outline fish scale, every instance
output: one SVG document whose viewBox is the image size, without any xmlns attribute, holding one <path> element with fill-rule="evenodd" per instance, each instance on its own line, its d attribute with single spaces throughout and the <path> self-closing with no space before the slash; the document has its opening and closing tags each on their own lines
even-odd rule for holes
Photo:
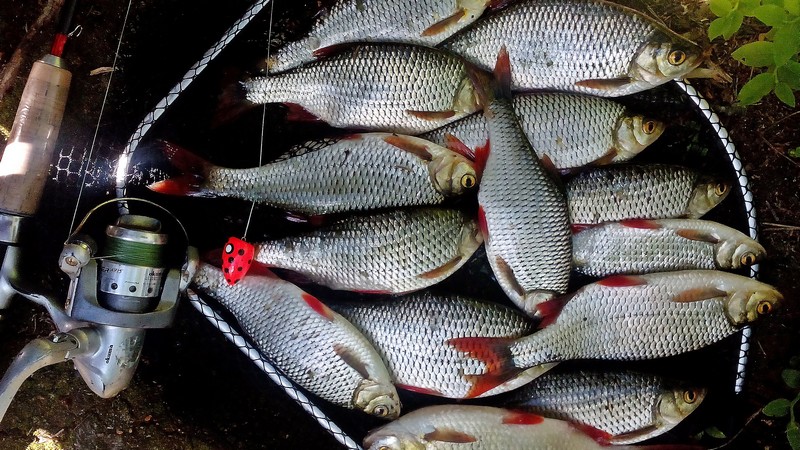
<svg viewBox="0 0 800 450">
<path fill-rule="evenodd" d="M 304 234 L 257 244 L 255 252 L 255 260 L 273 266 L 297 271 L 315 282 L 335 289 L 391 293 L 403 293 L 421 289 L 443 280 L 463 265 L 482 242 L 476 223 L 461 211 L 447 209 L 419 208 L 404 210 L 396 210 L 373 215 L 348 217 L 321 229 Z"/>
<path fill-rule="evenodd" d="M 505 45 L 511 57 L 512 75 L 512 88 L 516 90 L 545 89 L 578 92 L 604 96 L 616 96 L 629 94 L 654 87 L 688 72 L 699 64 L 701 49 L 638 12 L 609 2 L 594 0 L 565 1 L 561 0 L 529 0 L 517 2 L 496 14 L 487 17 L 466 28 L 439 46 L 456 53 L 486 70 L 491 68 L 501 47 Z M 628 80 L 640 54 L 649 55 L 647 44 L 674 43 L 693 58 L 678 73 L 645 75 Z M 597 87 L 578 84 L 587 80 L 625 80 L 608 86 Z"/>
<path fill-rule="evenodd" d="M 479 17 L 488 2 L 484 1 L 430 0 L 342 0 L 337 2 L 317 19 L 308 35 L 296 41 L 291 42 L 274 52 L 269 61 L 269 69 L 271 73 L 278 73 L 315 60 L 314 52 L 320 49 L 347 42 L 378 42 L 383 41 L 434 46 Z M 463 17 L 437 30 L 434 24 L 457 14 L 463 10 Z M 425 32 L 432 27 L 434 32 Z"/>
<path fill-rule="evenodd" d="M 616 276 L 587 285 L 577 291 L 567 300 L 551 325 L 511 345 L 514 367 L 526 368 L 549 362 L 579 359 L 631 360 L 661 358 L 691 351 L 713 344 L 735 333 L 743 324 L 758 316 L 755 305 L 748 304 L 753 299 L 770 303 L 769 311 L 783 298 L 773 287 L 745 277 L 719 271 L 689 270 L 633 276 Z M 739 317 L 745 310 L 749 316 Z"/>
<path fill-rule="evenodd" d="M 366 408 L 356 401 L 361 390 L 380 388 L 379 397 L 386 397 L 380 402 L 387 407 L 387 417 L 399 415 L 399 402 L 385 366 L 372 345 L 351 325 L 344 319 L 323 306 L 299 288 L 272 275 L 250 274 L 235 285 L 229 285 L 218 268 L 202 263 L 193 279 L 193 286 L 216 300 L 232 313 L 244 332 L 256 345 L 261 353 L 297 384 L 330 402 L 349 408 Z M 364 369 L 368 374 L 359 373 Z"/>
<path fill-rule="evenodd" d="M 520 127 L 510 101 L 498 99 L 491 102 L 486 113 L 491 146 L 479 189 L 478 199 L 486 226 L 485 235 L 487 256 L 499 283 L 511 300 L 526 312 L 533 313 L 537 304 L 557 293 L 566 293 L 571 267 L 571 241 L 566 202 L 562 190 L 545 170 Z"/>
<path fill-rule="evenodd" d="M 533 332 L 532 322 L 515 310 L 501 305 L 453 295 L 445 296 L 424 292 L 378 302 L 331 305 L 332 309 L 346 318 L 371 341 L 383 358 L 395 383 L 420 391 L 452 398 L 468 398 L 473 385 L 463 375 L 486 373 L 487 369 L 484 362 L 464 357 L 462 353 L 446 344 L 449 339 L 473 336 L 507 338 L 518 338 Z"/>
<path fill-rule="evenodd" d="M 583 95 L 560 93 L 531 93 L 514 95 L 513 105 L 521 126 L 538 156 L 547 155 L 555 167 L 559 169 L 580 167 L 594 163 L 603 158 L 615 153 L 610 162 L 621 162 L 630 159 L 659 137 L 663 129 L 663 124 L 654 122 L 656 128 L 642 144 L 627 132 L 635 133 L 624 120 L 630 120 L 634 117 L 625 113 L 625 106 L 607 99 Z M 455 136 L 469 148 L 474 149 L 485 146 L 488 140 L 488 132 L 485 119 L 479 114 L 475 114 L 420 136 L 440 145 L 447 145 L 447 134 Z"/>
<path fill-rule="evenodd" d="M 701 175 L 698 171 L 678 166 L 659 164 L 650 165 L 625 165 L 590 169 L 580 173 L 565 184 L 569 207 L 570 219 L 573 224 L 590 224 L 636 218 L 653 219 L 684 217 L 697 218 L 712 208 L 726 197 L 729 190 L 727 185 Z M 725 186 L 724 191 L 718 195 L 711 190 L 720 185 Z M 697 199 L 704 199 L 704 204 L 699 204 Z"/>
<path fill-rule="evenodd" d="M 568 372 L 548 373 L 516 391 L 502 406 L 509 408 L 519 409 L 557 419 L 586 424 L 615 436 L 610 440 L 616 444 L 628 444 L 648 439 L 669 431 L 699 406 L 705 395 L 705 390 L 681 385 L 656 375 L 626 371 L 573 370 Z"/>
<path fill-rule="evenodd" d="M 335 127 L 387 131 L 409 134 L 421 134 L 456 120 L 480 109 L 471 79 L 476 72 L 457 56 L 435 49 L 417 46 L 394 44 L 362 44 L 349 47 L 326 59 L 273 76 L 253 78 L 243 83 L 246 99 L 255 104 L 286 102 L 299 105 L 313 115 Z M 409 111 L 425 112 L 416 115 Z M 443 115 L 436 115 L 442 112 L 450 112 Z"/>
<path fill-rule="evenodd" d="M 765 254 L 764 247 L 739 231 L 715 222 L 687 219 L 666 219 L 662 220 L 619 222 L 610 222 L 586 229 L 573 236 L 573 263 L 577 272 L 597 277 L 620 273 L 629 274 L 692 269 L 735 269 L 758 262 Z M 741 260 L 749 258 L 746 264 Z"/>
</svg>

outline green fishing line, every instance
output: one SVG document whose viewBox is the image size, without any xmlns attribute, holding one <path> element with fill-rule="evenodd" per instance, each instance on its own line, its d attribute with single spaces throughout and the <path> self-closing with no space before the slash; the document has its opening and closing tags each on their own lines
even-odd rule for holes
<svg viewBox="0 0 800 450">
<path fill-rule="evenodd" d="M 132 241 L 110 236 L 106 236 L 105 252 L 108 258 L 118 262 L 137 266 L 154 267 L 163 267 L 163 256 L 164 244 L 145 243 Z"/>
</svg>

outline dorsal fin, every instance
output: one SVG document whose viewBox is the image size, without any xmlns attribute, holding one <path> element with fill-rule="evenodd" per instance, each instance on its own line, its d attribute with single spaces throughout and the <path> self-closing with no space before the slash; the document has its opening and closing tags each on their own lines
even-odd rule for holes
<svg viewBox="0 0 800 450">
<path fill-rule="evenodd" d="M 505 45 L 503 45 L 499 51 L 493 74 L 496 80 L 495 95 L 498 98 L 511 99 L 512 97 L 511 85 L 512 77 L 511 72 L 510 57 Z"/>
<path fill-rule="evenodd" d="M 629 287 L 643 285 L 647 284 L 647 280 L 641 276 L 631 275 L 615 275 L 603 279 L 595 283 L 605 287 Z"/>
</svg>

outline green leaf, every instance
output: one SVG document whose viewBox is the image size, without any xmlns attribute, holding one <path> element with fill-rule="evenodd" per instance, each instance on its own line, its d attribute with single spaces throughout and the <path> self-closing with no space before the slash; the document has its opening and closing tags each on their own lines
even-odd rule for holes
<svg viewBox="0 0 800 450">
<path fill-rule="evenodd" d="M 774 62 L 774 51 L 775 43 L 766 41 L 757 41 L 743 45 L 731 54 L 736 60 L 748 66 L 755 67 L 760 67 L 772 65 Z"/>
<path fill-rule="evenodd" d="M 762 4 L 761 0 L 739 0 L 739 3 L 736 9 L 738 11 L 745 16 L 751 17 L 756 8 Z M 772 3 L 779 3 L 779 0 L 772 1 L 764 0 L 763 3 L 767 4 Z M 780 4 L 777 6 L 781 6 Z"/>
<path fill-rule="evenodd" d="M 788 152 L 788 153 L 790 157 L 796 158 L 800 158 L 800 147 L 795 147 L 797 148 L 791 149 Z"/>
<path fill-rule="evenodd" d="M 716 439 L 725 439 L 727 436 L 720 430 L 715 426 L 710 426 L 712 427 L 708 427 L 705 431 L 706 434 Z"/>
<path fill-rule="evenodd" d="M 729 13 L 733 11 L 734 7 L 730 0 L 710 0 L 709 5 L 710 9 L 716 16 L 721 17 L 728 15 Z"/>
<path fill-rule="evenodd" d="M 768 403 L 761 411 L 766 415 L 772 417 L 783 417 L 789 414 L 789 410 L 791 406 L 791 402 L 787 399 L 783 398 L 779 398 Z"/>
<path fill-rule="evenodd" d="M 778 83 L 783 83 L 787 85 L 790 89 L 795 90 L 800 90 L 800 75 L 799 75 L 792 71 L 785 65 L 780 67 L 777 67 L 776 72 L 778 78 Z M 793 365 L 789 364 L 793 367 L 800 367 L 800 357 L 796 357 L 798 358 L 797 364 Z"/>
<path fill-rule="evenodd" d="M 725 40 L 730 39 L 740 28 L 743 22 L 744 17 L 743 13 L 738 11 L 734 11 L 727 17 L 730 17 L 730 21 L 725 31 L 724 29 L 723 36 Z"/>
<path fill-rule="evenodd" d="M 783 66 L 785 67 L 790 71 L 794 73 L 799 76 L 800 76 L 800 62 L 790 60 Z"/>
<path fill-rule="evenodd" d="M 775 86 L 774 91 L 779 100 L 780 100 L 787 105 L 793 108 L 796 106 L 796 99 L 793 91 L 791 87 L 785 83 L 778 82 Z M 800 371 L 788 369 L 783 372 L 784 380 L 789 387 L 796 388 L 800 387 Z M 791 378 L 787 378 L 787 372 L 792 372 Z"/>
<path fill-rule="evenodd" d="M 785 9 L 776 5 L 763 5 L 758 7 L 753 11 L 753 15 L 759 20 L 768 26 L 779 27 L 785 23 L 790 17 Z"/>
<path fill-rule="evenodd" d="M 784 3 L 784 8 L 791 14 L 795 16 L 800 16 L 800 0 L 785 0 Z"/>
<path fill-rule="evenodd" d="M 798 429 L 796 423 L 794 428 L 790 429 L 787 426 L 786 434 L 787 440 L 792 448 L 794 450 L 800 450 L 800 429 Z"/>
<path fill-rule="evenodd" d="M 775 34 L 774 41 L 774 58 L 776 66 L 781 66 L 787 63 L 795 55 L 800 51 L 800 26 L 790 25 L 778 29 Z"/>
<path fill-rule="evenodd" d="M 740 103 L 745 106 L 753 104 L 757 102 L 772 91 L 775 84 L 775 75 L 771 72 L 766 72 L 755 76 L 742 87 L 738 94 L 738 98 Z"/>
</svg>

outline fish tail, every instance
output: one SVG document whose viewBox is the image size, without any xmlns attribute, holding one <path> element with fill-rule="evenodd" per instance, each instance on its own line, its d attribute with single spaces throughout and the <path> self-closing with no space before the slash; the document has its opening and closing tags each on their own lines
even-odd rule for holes
<svg viewBox="0 0 800 450">
<path fill-rule="evenodd" d="M 470 357 L 484 363 L 486 368 L 484 374 L 464 374 L 464 379 L 473 384 L 465 398 L 475 398 L 503 384 L 518 375 L 522 370 L 514 366 L 510 346 L 516 340 L 512 338 L 465 337 L 448 339 L 447 344 L 457 350 L 465 353 Z"/>
<path fill-rule="evenodd" d="M 494 94 L 496 98 L 501 98 L 509 100 L 512 98 L 511 84 L 512 78 L 511 73 L 510 56 L 504 44 L 499 51 L 494 70 L 495 83 L 494 88 Z"/>
<path fill-rule="evenodd" d="M 207 194 L 204 185 L 210 171 L 214 167 L 211 163 L 181 147 L 165 141 L 160 142 L 162 151 L 172 166 L 179 170 L 182 174 L 160 181 L 156 182 L 148 186 L 149 189 L 163 194 L 184 196 L 189 195 Z"/>
<path fill-rule="evenodd" d="M 219 98 L 217 108 L 212 119 L 212 127 L 215 128 L 229 123 L 254 107 L 254 104 L 247 99 L 247 90 L 245 86 L 246 81 L 239 81 L 242 77 L 241 71 L 229 70 L 223 78 L 223 88 Z"/>
</svg>

